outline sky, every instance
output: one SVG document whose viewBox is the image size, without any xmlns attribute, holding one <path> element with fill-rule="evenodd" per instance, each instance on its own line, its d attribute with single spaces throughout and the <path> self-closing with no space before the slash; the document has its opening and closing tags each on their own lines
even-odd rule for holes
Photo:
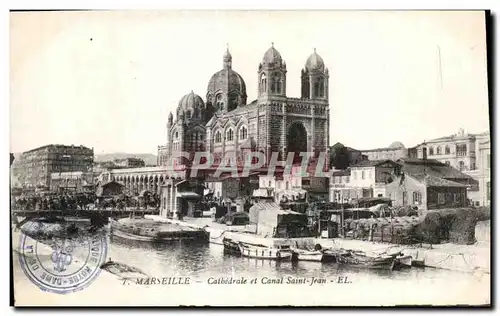
<svg viewBox="0 0 500 316">
<path fill-rule="evenodd" d="M 228 45 L 233 58 L 233 69 L 243 76 L 247 87 L 248 103 L 257 98 L 257 69 L 265 52 L 273 43 L 287 64 L 287 96 L 300 98 L 300 72 L 315 47 L 329 69 L 330 133 L 331 146 L 337 142 L 358 149 L 385 147 L 397 140 L 410 147 L 429 139 L 450 135 L 462 128 L 468 133 L 480 133 L 489 129 L 485 19 L 483 11 L 185 11 L 102 11 L 68 12 L 10 12 L 10 126 L 11 152 L 21 152 L 48 144 L 83 145 L 94 148 L 96 154 L 116 152 L 141 153 L 157 153 L 157 146 L 165 143 L 167 118 L 170 111 L 174 113 L 180 99 L 192 90 L 204 99 L 209 78 L 222 68 L 222 57 Z"/>
</svg>

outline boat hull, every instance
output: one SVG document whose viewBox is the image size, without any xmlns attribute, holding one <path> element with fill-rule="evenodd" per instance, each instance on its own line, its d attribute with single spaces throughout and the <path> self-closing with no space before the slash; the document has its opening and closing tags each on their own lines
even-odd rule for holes
<svg viewBox="0 0 500 316">
<path fill-rule="evenodd" d="M 393 270 L 397 261 L 393 256 L 380 256 L 374 257 L 368 256 L 360 252 L 351 251 L 342 249 L 342 250 L 333 251 L 329 251 L 328 254 L 335 257 L 335 260 L 337 263 L 359 268 L 389 270 Z"/>
<path fill-rule="evenodd" d="M 398 266 L 405 267 L 411 267 L 412 265 L 413 259 L 412 261 L 412 256 L 408 255 L 402 255 L 397 257 L 396 258 L 396 263 Z"/>
<path fill-rule="evenodd" d="M 257 247 L 240 244 L 239 246 L 241 255 L 244 257 L 259 259 L 268 260 L 286 261 L 292 259 L 292 251 L 285 251 L 275 248 Z"/>
<path fill-rule="evenodd" d="M 241 252 L 240 249 L 239 244 L 235 242 L 230 239 L 226 238 L 223 239 L 224 252 L 228 254 L 231 254 L 241 256 Z"/>
<path fill-rule="evenodd" d="M 309 261 L 320 262 L 324 261 L 325 257 L 322 251 L 310 251 L 298 249 L 294 249 L 293 252 L 293 257 L 292 259 L 296 261 Z"/>
<path fill-rule="evenodd" d="M 201 230 L 185 231 L 179 231 L 160 233 L 158 234 L 144 235 L 133 233 L 129 228 L 127 232 L 122 225 L 116 221 L 112 220 L 111 223 L 111 233 L 113 237 L 117 237 L 120 239 L 137 242 L 154 243 L 160 243 L 178 241 L 197 241 L 204 242 L 208 243 L 209 235 L 207 232 Z"/>
</svg>

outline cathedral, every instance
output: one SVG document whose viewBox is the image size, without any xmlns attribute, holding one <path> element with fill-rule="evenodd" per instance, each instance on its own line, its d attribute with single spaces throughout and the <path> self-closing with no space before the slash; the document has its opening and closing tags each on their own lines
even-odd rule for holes
<svg viewBox="0 0 500 316">
<path fill-rule="evenodd" d="M 257 70 L 258 90 L 258 98 L 247 104 L 246 82 L 232 67 L 232 57 L 228 48 L 223 56 L 223 67 L 209 79 L 205 100 L 192 91 L 180 99 L 175 115 L 169 113 L 167 124 L 167 134 L 166 145 L 158 147 L 158 157 L 159 165 L 165 165 L 173 154 L 180 152 L 210 152 L 217 164 L 228 153 L 235 154 L 239 161 L 244 161 L 246 152 L 255 151 L 263 153 L 266 158 L 265 166 L 269 163 L 272 153 L 278 153 L 278 161 L 286 160 L 288 153 L 310 152 L 317 155 L 328 150 L 329 140 L 329 113 L 328 88 L 329 74 L 322 58 L 314 51 L 307 59 L 304 67 L 301 72 L 301 98 L 287 97 L 287 69 L 285 61 L 273 44 L 265 53 Z"/>
</svg>

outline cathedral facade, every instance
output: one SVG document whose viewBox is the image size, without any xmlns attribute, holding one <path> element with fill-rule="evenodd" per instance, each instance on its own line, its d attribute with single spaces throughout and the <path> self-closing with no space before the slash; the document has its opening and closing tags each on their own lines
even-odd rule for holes
<svg viewBox="0 0 500 316">
<path fill-rule="evenodd" d="M 217 163 L 226 155 L 233 152 L 239 161 L 244 161 L 248 151 L 257 151 L 265 154 L 267 166 L 273 153 L 278 153 L 279 160 L 285 160 L 289 152 L 309 152 L 317 154 L 328 151 L 329 139 L 329 73 L 322 59 L 315 51 L 309 56 L 301 73 L 301 98 L 287 98 L 287 69 L 285 61 L 273 45 L 265 53 L 257 69 L 258 91 L 258 98 L 247 104 L 246 82 L 232 67 L 232 57 L 228 49 L 223 56 L 223 68 L 211 77 L 208 84 L 205 100 L 193 92 L 186 95 L 180 100 L 174 117 L 171 112 L 168 117 L 166 145 L 159 147 L 158 154 L 160 166 L 166 164 L 171 156 L 183 152 L 210 152 Z"/>
</svg>

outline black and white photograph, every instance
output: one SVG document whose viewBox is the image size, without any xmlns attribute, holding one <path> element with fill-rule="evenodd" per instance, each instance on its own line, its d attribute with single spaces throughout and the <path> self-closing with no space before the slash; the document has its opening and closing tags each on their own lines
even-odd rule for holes
<svg viewBox="0 0 500 316">
<path fill-rule="evenodd" d="M 126 10 L 22 11 L 9 12 L 10 254 L 14 306 L 108 306 L 287 307 L 491 306 L 491 249 L 492 163 L 490 139 L 491 113 L 489 11 L 479 10 L 349 10 Z"/>
</svg>

